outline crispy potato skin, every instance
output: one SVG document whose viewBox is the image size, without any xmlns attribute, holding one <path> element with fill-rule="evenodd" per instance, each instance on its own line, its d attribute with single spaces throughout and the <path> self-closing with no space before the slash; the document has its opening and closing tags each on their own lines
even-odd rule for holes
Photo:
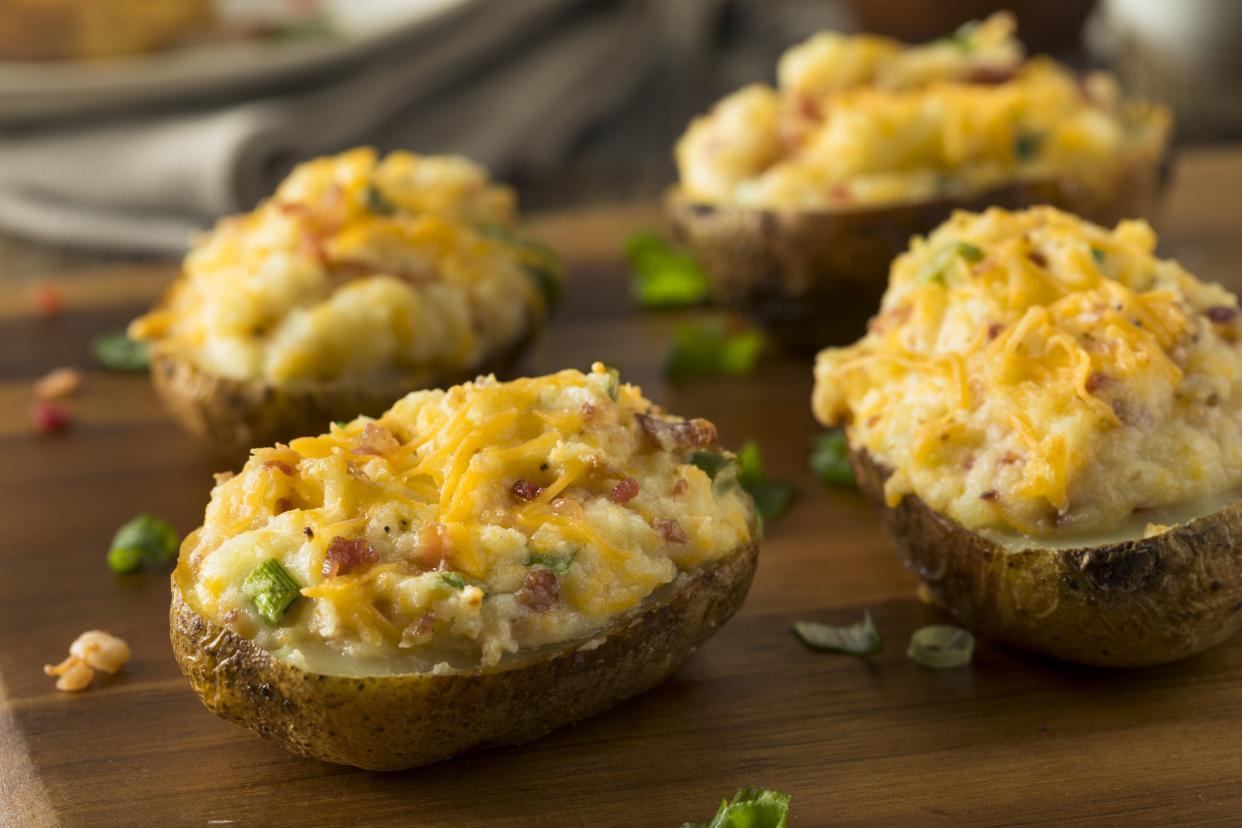
<svg viewBox="0 0 1242 828">
<path fill-rule="evenodd" d="M 862 335 L 866 321 L 875 311 L 886 287 L 890 263 L 907 248 L 911 236 L 927 234 L 959 209 L 978 211 L 994 205 L 1011 209 L 1047 203 L 1108 227 L 1125 218 L 1150 216 L 1171 168 L 1169 134 L 1162 134 L 1100 174 L 1103 186 L 1093 187 L 1071 177 L 1016 182 L 966 198 L 953 198 L 828 212 L 766 210 L 691 202 L 674 188 L 666 198 L 666 208 L 675 236 L 693 249 L 708 273 L 715 301 L 746 310 L 790 348 L 810 353 L 824 346 L 845 344 Z"/>
<path fill-rule="evenodd" d="M 277 387 L 258 380 L 235 380 L 207 372 L 182 355 L 156 342 L 151 345 L 151 379 L 158 396 L 177 422 L 190 433 L 205 440 L 226 457 L 243 457 L 251 447 L 269 445 L 299 436 L 324 432 L 332 421 L 351 420 L 360 415 L 379 417 L 397 400 L 413 390 L 457 384 L 487 373 L 509 369 L 537 333 L 533 325 L 528 334 L 481 365 L 440 374 L 430 372 L 408 377 L 402 382 L 383 385 L 351 386 L 333 382 Z"/>
<path fill-rule="evenodd" d="M 372 770 L 398 770 L 438 761 L 474 748 L 523 743 L 600 712 L 658 684 L 739 609 L 749 588 L 757 559 L 757 546 L 752 543 L 727 557 L 699 568 L 663 601 L 643 605 L 591 639 L 500 667 L 442 675 L 420 674 L 358 678 L 307 673 L 270 655 L 252 642 L 201 617 L 184 599 L 178 579 L 189 575 L 182 566 L 173 574 L 170 619 L 172 648 L 182 670 L 209 710 L 278 742 L 293 753 Z"/>
<path fill-rule="evenodd" d="M 889 473 L 865 452 L 853 452 L 852 460 L 862 492 L 882 511 L 884 525 L 905 562 L 930 590 L 933 598 L 971 628 L 987 636 L 1062 660 L 1111 667 L 1139 667 L 1166 663 L 1191 656 L 1226 640 L 1242 626 L 1242 544 L 1242 502 L 1176 527 L 1158 536 L 1084 548 L 1008 550 L 933 511 L 917 497 L 907 496 L 894 508 L 885 508 L 882 487 Z"/>
</svg>

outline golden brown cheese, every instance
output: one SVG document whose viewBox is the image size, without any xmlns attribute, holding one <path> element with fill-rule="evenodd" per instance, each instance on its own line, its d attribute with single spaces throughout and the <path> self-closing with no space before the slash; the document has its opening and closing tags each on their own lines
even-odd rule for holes
<svg viewBox="0 0 1242 828">
<path fill-rule="evenodd" d="M 750 498 L 722 472 L 713 478 L 688 461 L 693 451 L 711 448 L 716 432 L 709 422 L 667 417 L 598 363 L 588 375 L 573 370 L 503 384 L 488 377 L 449 389 L 411 393 L 377 421 L 362 418 L 325 434 L 255 451 L 242 472 L 215 487 L 203 526 L 184 541 L 181 565 L 192 571 L 192 601 L 207 616 L 293 661 L 308 660 L 320 668 L 335 655 L 382 671 L 396 662 L 409 668 L 496 662 L 505 654 L 591 634 L 685 572 L 751 542 L 754 520 Z M 263 621 L 243 587 L 248 574 L 269 559 L 280 561 L 300 587 L 302 596 L 277 627 Z"/>
<path fill-rule="evenodd" d="M 1012 530 L 1032 535 L 1067 534 L 1114 529 L 1135 512 L 1211 497 L 1242 483 L 1242 355 L 1237 300 L 1221 286 L 1200 282 L 1174 261 L 1155 258 L 1156 235 L 1143 221 L 1122 222 L 1112 232 L 1046 206 L 1015 213 L 993 208 L 981 214 L 959 213 L 896 260 L 882 306 L 865 337 L 850 347 L 823 350 L 816 365 L 815 413 L 825 425 L 846 424 L 852 447 L 865 449 L 894 471 L 885 490 L 891 504 L 911 493 L 968 528 Z"/>
<path fill-rule="evenodd" d="M 781 209 L 824 210 L 910 201 L 977 192 L 1008 181 L 1045 177 L 1071 170 L 1090 187 L 1101 162 L 1117 158 L 1138 146 L 1163 139 L 1169 116 L 1146 105 L 1122 103 L 1114 79 L 1097 73 L 1082 80 L 1046 57 L 1024 61 L 1022 47 L 1013 37 L 1013 17 L 1000 13 L 981 23 L 967 25 L 952 37 L 914 48 L 880 37 L 820 33 L 785 54 L 780 63 L 778 89 L 753 84 L 722 100 L 709 114 L 694 121 L 676 148 L 682 192 L 689 198 L 701 202 Z"/>
</svg>

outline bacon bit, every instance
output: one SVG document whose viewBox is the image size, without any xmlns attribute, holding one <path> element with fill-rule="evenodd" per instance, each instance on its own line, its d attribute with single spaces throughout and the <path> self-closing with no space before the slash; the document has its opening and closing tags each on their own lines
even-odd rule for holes
<svg viewBox="0 0 1242 828">
<path fill-rule="evenodd" d="M 657 446 L 666 451 L 682 450 L 709 446 L 715 443 L 717 435 L 715 426 L 708 420 L 697 418 L 686 421 L 676 421 L 644 413 L 635 415 L 643 430 L 654 442 Z"/>
<path fill-rule="evenodd" d="M 983 85 L 1001 85 L 1014 79 L 1017 75 L 1017 69 L 1013 66 L 992 65 L 974 66 L 963 78 L 964 83 Z"/>
<path fill-rule="evenodd" d="M 66 431 L 72 426 L 73 420 L 67 410 L 51 402 L 40 401 L 30 407 L 30 420 L 33 428 L 37 433 L 48 434 L 57 433 Z"/>
<path fill-rule="evenodd" d="M 987 330 L 987 337 L 989 341 L 993 340 L 1005 329 L 1005 325 L 998 323 L 990 323 Z"/>
<path fill-rule="evenodd" d="M 835 201 L 844 202 L 850 201 L 852 194 L 849 184 L 845 182 L 841 182 L 835 184 L 830 187 L 829 192 L 830 197 Z"/>
<path fill-rule="evenodd" d="M 640 490 L 638 482 L 634 478 L 628 477 L 618 482 L 613 488 L 608 497 L 611 502 L 622 505 L 628 502 L 638 495 Z"/>
<path fill-rule="evenodd" d="M 72 395 L 80 389 L 83 381 L 83 374 L 75 368 L 69 367 L 55 368 L 36 382 L 34 386 L 34 394 L 37 400 L 48 400 Z"/>
<path fill-rule="evenodd" d="M 235 475 L 235 473 L 231 471 L 227 471 L 223 472 L 218 472 L 213 474 L 213 479 L 216 485 L 221 485 L 232 479 Z"/>
<path fill-rule="evenodd" d="M 1152 422 L 1151 415 L 1144 406 L 1133 404 L 1120 397 L 1112 401 L 1111 406 L 1119 421 L 1126 425 L 1142 428 L 1150 426 Z"/>
<path fill-rule="evenodd" d="M 511 487 L 511 493 L 516 497 L 521 500 L 529 502 L 534 500 L 542 494 L 543 488 L 523 478 L 518 478 Z"/>
<path fill-rule="evenodd" d="M 797 97 L 798 110 L 800 114 L 809 119 L 819 121 L 823 119 L 824 114 L 820 105 L 819 101 L 812 96 L 800 93 Z"/>
<path fill-rule="evenodd" d="M 515 595 L 517 601 L 529 609 L 536 612 L 543 612 L 549 610 L 559 602 L 559 586 L 556 574 L 550 570 L 543 568 L 537 568 L 529 571 L 522 586 Z"/>
<path fill-rule="evenodd" d="M 1018 455 L 1012 452 L 1006 452 L 1000 459 L 1000 463 L 1003 465 L 1007 465 L 1015 463 L 1020 459 Z"/>
<path fill-rule="evenodd" d="M 364 539 L 348 539 L 337 535 L 331 541 L 321 570 L 324 577 L 330 578 L 346 574 L 359 566 L 373 564 L 379 560 L 379 556 L 375 549 Z"/>
<path fill-rule="evenodd" d="M 94 670 L 114 674 L 131 658 L 130 646 L 123 640 L 100 630 L 91 630 L 82 634 L 71 644 L 68 658 L 56 665 L 44 665 L 45 675 L 58 677 L 56 688 L 65 691 L 76 691 L 84 689 L 94 680 Z"/>
<path fill-rule="evenodd" d="M 999 499 L 998 493 L 994 490 L 987 490 L 980 495 L 981 499 L 988 502 L 994 502 Z"/>
<path fill-rule="evenodd" d="M 291 510 L 293 507 L 293 503 L 291 500 L 282 497 L 277 499 L 275 503 L 275 513 L 278 514 Z"/>
<path fill-rule="evenodd" d="M 277 470 L 288 476 L 294 476 L 294 469 L 286 462 L 279 460 L 269 460 L 262 463 L 262 468 L 272 468 Z"/>
<path fill-rule="evenodd" d="M 871 415 L 865 422 L 867 427 L 875 427 L 879 423 L 881 419 L 880 415 Z"/>
<path fill-rule="evenodd" d="M 688 542 L 688 537 L 679 522 L 675 519 L 659 519 L 655 521 L 655 528 L 659 530 L 666 541 L 679 544 Z"/>
<path fill-rule="evenodd" d="M 596 412 L 596 407 L 589 401 L 583 403 L 580 409 L 581 414 L 584 419 L 591 419 Z"/>
<path fill-rule="evenodd" d="M 1214 323 L 1219 324 L 1227 324 L 1233 322 L 1236 318 L 1238 314 L 1238 309 L 1228 306 L 1214 306 L 1209 308 L 1205 311 L 1205 315 Z"/>
<path fill-rule="evenodd" d="M 1211 393 L 1205 400 L 1205 404 L 1209 407 L 1214 407 L 1218 405 L 1220 401 L 1220 396 L 1216 393 Z"/>
<path fill-rule="evenodd" d="M 306 526 L 303 531 L 304 535 L 309 539 L 313 539 L 314 535 L 314 531 L 310 526 Z"/>
<path fill-rule="evenodd" d="M 400 442 L 391 431 L 373 422 L 368 422 L 359 438 L 354 442 L 352 450 L 355 454 L 366 455 L 373 455 L 383 457 L 396 451 L 402 446 Z"/>
<path fill-rule="evenodd" d="M 1089 393 L 1093 393 L 1097 390 L 1108 385 L 1111 381 L 1110 377 L 1101 372 L 1096 371 L 1089 374 L 1085 382 L 1085 390 Z"/>
<path fill-rule="evenodd" d="M 684 494 L 689 485 L 687 479 L 683 477 L 679 477 L 673 487 L 672 492 L 673 496 L 678 496 Z"/>
<path fill-rule="evenodd" d="M 1047 258 L 1043 252 L 1038 250 L 1031 250 L 1026 254 L 1029 260 L 1040 268 L 1047 268 L 1048 264 Z"/>
<path fill-rule="evenodd" d="M 438 522 L 425 524 L 419 528 L 416 537 L 417 544 L 410 558 L 412 562 L 426 570 L 436 569 L 443 565 L 446 550 L 449 546 L 448 538 L 443 524 Z"/>
<path fill-rule="evenodd" d="M 54 286 L 47 284 L 41 284 L 34 287 L 34 298 L 37 311 L 40 317 L 47 319 L 59 317 L 63 311 L 63 300 L 61 292 Z"/>
</svg>

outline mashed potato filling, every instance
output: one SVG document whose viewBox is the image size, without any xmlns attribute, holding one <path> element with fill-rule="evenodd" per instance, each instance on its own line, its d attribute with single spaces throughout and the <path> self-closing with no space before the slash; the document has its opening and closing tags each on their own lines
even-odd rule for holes
<svg viewBox="0 0 1242 828">
<path fill-rule="evenodd" d="M 1050 177 L 1070 171 L 1087 186 L 1107 180 L 1100 163 L 1116 160 L 1135 148 L 1162 140 L 1169 123 L 1167 113 L 1142 105 L 1122 102 L 1114 79 L 1098 72 L 1082 80 L 1046 57 L 1024 61 L 1022 46 L 1013 37 L 1013 16 L 1001 13 L 981 23 L 967 25 L 951 37 L 913 48 L 881 37 L 822 33 L 787 51 L 780 61 L 778 88 L 753 84 L 721 100 L 711 113 L 694 121 L 676 148 L 683 193 L 692 200 L 757 208 L 824 210 L 902 202 L 974 193 L 1010 181 Z"/>
<path fill-rule="evenodd" d="M 1201 282 L 1175 262 L 1154 257 L 1156 237 L 1146 222 L 1126 220 L 1110 231 L 1046 206 L 1019 212 L 958 213 L 927 238 L 915 237 L 909 250 L 895 261 L 882 306 L 865 337 L 850 347 L 825 349 L 818 357 L 813 405 L 817 417 L 827 425 L 846 424 L 852 448 L 864 449 L 893 471 L 885 490 L 891 506 L 910 493 L 972 530 L 998 529 L 1036 536 L 1106 531 L 1145 511 L 1215 496 L 1242 484 L 1242 336 L 1236 297 L 1220 286 Z"/>
<path fill-rule="evenodd" d="M 598 363 L 588 375 L 574 370 L 504 384 L 487 377 L 449 389 L 411 393 L 377 420 L 361 418 L 325 434 L 255 451 L 241 472 L 214 488 L 203 526 L 182 544 L 181 567 L 188 568 L 189 598 L 206 616 L 290 660 L 322 664 L 332 654 L 356 663 L 400 663 L 411 669 L 497 662 L 506 654 L 590 635 L 699 564 L 721 558 L 751 541 L 754 519 L 750 499 L 725 471 L 710 475 L 689 460 L 715 443 L 715 428 L 706 421 L 668 417 Z M 301 592 L 277 625 L 261 617 L 244 585 L 249 574 L 273 558 L 285 568 Z"/>
<path fill-rule="evenodd" d="M 131 334 L 184 354 L 210 373 L 234 379 L 260 379 L 277 386 L 333 381 L 398 381 L 406 377 L 472 367 L 522 338 L 546 307 L 539 278 L 551 278 L 552 264 L 540 250 L 513 235 L 514 199 L 510 190 L 490 183 L 482 169 L 460 157 L 422 157 L 396 151 L 381 160 L 366 148 L 302 164 L 254 212 L 222 220 L 186 257 L 183 275 L 160 308 L 132 323 Z"/>
</svg>

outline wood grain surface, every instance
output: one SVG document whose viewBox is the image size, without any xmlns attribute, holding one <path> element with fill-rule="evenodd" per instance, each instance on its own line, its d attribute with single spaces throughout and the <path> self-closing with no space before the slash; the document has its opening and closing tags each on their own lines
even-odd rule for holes
<svg viewBox="0 0 1242 828">
<path fill-rule="evenodd" d="M 199 524 L 218 460 L 175 428 L 158 407 L 144 377 L 91 374 L 81 395 L 70 402 L 77 426 L 65 436 L 36 437 L 26 425 L 31 381 L 59 364 L 87 365 L 90 337 L 121 326 L 155 296 L 172 271 L 151 265 L 59 276 L 67 311 L 55 322 L 35 318 L 26 285 L 0 296 L 0 818 L 0 825 L 375 825 L 672 826 L 708 815 L 741 785 L 773 786 L 793 795 L 793 825 L 1237 825 L 1242 819 L 1242 639 L 1180 664 L 1151 670 L 1112 672 L 1052 663 L 983 640 L 969 669 L 939 672 L 919 668 L 903 655 L 910 632 L 939 616 L 914 598 L 912 577 L 901 568 L 858 495 L 822 488 L 809 474 L 805 457 L 817 428 L 809 414 L 810 364 L 770 354 L 754 378 L 701 381 L 679 388 L 664 382 L 660 368 L 672 330 L 691 313 L 640 314 L 628 302 L 618 245 L 630 230 L 658 220 L 652 208 L 624 209 L 545 217 L 537 229 L 572 261 L 571 295 L 550 332 L 519 368 L 527 374 L 606 360 L 672 411 L 714 419 L 726 445 L 757 437 L 773 474 L 797 482 L 802 495 L 764 540 L 757 578 L 744 610 L 663 686 L 614 710 L 526 746 L 473 754 L 429 768 L 394 774 L 369 773 L 303 759 L 206 712 L 178 672 L 167 641 L 168 581 L 161 571 L 115 577 L 103 560 L 115 526 L 142 510 L 164 515 L 185 533 Z M 1201 276 L 1242 288 L 1242 152 L 1207 151 L 1185 158 L 1164 219 L 1162 248 Z M 78 695 L 57 692 L 40 667 L 61 658 L 75 635 L 96 626 L 128 639 L 135 659 L 119 674 Z M 788 631 L 793 619 L 851 620 L 869 607 L 886 641 L 885 653 L 869 662 L 808 651 Z"/>
</svg>

